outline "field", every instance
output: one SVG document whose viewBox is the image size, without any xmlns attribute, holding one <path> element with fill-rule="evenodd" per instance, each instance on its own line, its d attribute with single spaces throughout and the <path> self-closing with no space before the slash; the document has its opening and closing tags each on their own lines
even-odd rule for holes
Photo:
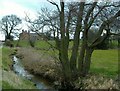
<svg viewBox="0 0 120 91">
<path fill-rule="evenodd" d="M 91 66 L 91 71 L 90 69 L 91 72 L 104 75 L 108 77 L 116 77 L 118 73 L 118 50 L 116 49 L 111 49 L 109 50 L 96 50 L 93 52 Z"/>
</svg>

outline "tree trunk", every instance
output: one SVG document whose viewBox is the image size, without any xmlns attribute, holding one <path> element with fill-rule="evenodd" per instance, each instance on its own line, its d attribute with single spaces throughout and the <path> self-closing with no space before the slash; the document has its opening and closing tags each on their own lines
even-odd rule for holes
<svg viewBox="0 0 120 91">
<path fill-rule="evenodd" d="M 86 76 L 88 73 L 90 69 L 91 59 L 91 57 L 93 50 L 92 48 L 88 48 L 87 46 L 86 51 L 86 53 L 84 61 L 83 71 L 83 75 Z"/>
<path fill-rule="evenodd" d="M 69 41 L 66 40 L 65 31 L 65 27 L 64 14 L 64 2 L 60 2 L 61 7 L 60 16 L 60 27 L 61 39 L 60 44 L 59 57 L 62 67 L 62 69 L 64 77 L 64 81 L 66 82 L 66 80 L 68 84 L 71 80 L 71 73 L 70 64 L 68 56 L 68 49 L 66 43 Z"/>
<path fill-rule="evenodd" d="M 68 57 L 68 52 L 66 43 L 65 38 L 66 40 L 65 36 L 62 40 L 61 38 L 61 43 L 60 47 L 61 45 L 60 52 L 60 56 L 59 54 L 60 58 L 60 59 L 62 63 L 63 68 L 63 72 L 65 79 L 65 81 L 70 82 L 71 80 L 71 74 L 70 63 Z"/>
<path fill-rule="evenodd" d="M 7 40 L 11 40 L 11 36 L 10 35 L 6 35 L 5 38 L 5 42 Z"/>
<path fill-rule="evenodd" d="M 77 64 L 78 52 L 79 48 L 80 34 L 81 30 L 82 32 L 81 26 L 82 28 L 82 21 L 84 6 L 85 2 L 81 2 L 80 4 L 79 2 L 79 12 L 77 17 L 77 19 L 78 17 L 75 31 L 73 45 L 72 52 L 70 60 L 70 64 L 72 72 L 72 76 L 75 77 L 77 73 Z"/>
<path fill-rule="evenodd" d="M 83 65 L 85 53 L 85 46 L 86 48 L 85 44 L 86 46 L 84 39 L 83 39 L 80 52 L 78 60 L 78 72 L 79 70 L 78 75 L 81 76 L 82 74 L 82 73 L 84 65 Z"/>
</svg>

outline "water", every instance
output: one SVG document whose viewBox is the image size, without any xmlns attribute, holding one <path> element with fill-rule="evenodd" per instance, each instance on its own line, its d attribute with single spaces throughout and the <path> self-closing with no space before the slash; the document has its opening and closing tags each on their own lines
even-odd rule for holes
<svg viewBox="0 0 120 91">
<path fill-rule="evenodd" d="M 25 78 L 30 80 L 35 83 L 36 87 L 39 89 L 52 89 L 51 85 L 44 79 L 43 79 L 38 76 L 33 75 L 29 73 L 29 72 L 24 69 L 24 67 L 20 61 L 20 59 L 19 59 L 15 56 L 13 56 L 14 66 L 13 64 L 13 69 L 17 75 L 19 75 L 25 77 Z"/>
</svg>

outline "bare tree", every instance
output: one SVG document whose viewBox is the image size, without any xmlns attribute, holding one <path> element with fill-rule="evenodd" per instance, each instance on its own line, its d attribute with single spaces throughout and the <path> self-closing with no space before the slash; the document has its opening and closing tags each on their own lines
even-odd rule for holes
<svg viewBox="0 0 120 91">
<path fill-rule="evenodd" d="M 107 38 L 110 33 L 110 30 L 107 25 L 110 24 L 115 23 L 112 21 L 115 21 L 120 15 L 120 10 L 118 10 L 112 14 L 108 12 L 110 15 L 107 19 L 103 19 L 105 20 L 99 22 L 99 25 L 97 30 L 93 29 L 93 31 L 91 28 L 96 22 L 100 18 L 99 16 L 102 12 L 102 11 L 108 7 L 115 7 L 115 5 L 110 3 L 105 3 L 101 5 L 98 1 L 99 0 L 96 0 L 93 2 L 88 3 L 83 0 L 80 2 L 72 4 L 72 3 L 67 5 L 69 6 L 66 10 L 66 3 L 62 0 L 60 0 L 60 7 L 56 2 L 49 0 L 47 1 L 54 5 L 55 5 L 57 9 L 57 15 L 54 16 L 50 14 L 52 12 L 48 11 L 47 13 L 44 13 L 44 19 L 42 15 L 40 19 L 39 17 L 40 24 L 44 26 L 47 26 L 55 32 L 53 33 L 57 32 L 59 34 L 54 38 L 57 38 L 56 43 L 57 44 L 58 44 L 56 49 L 58 49 L 59 53 L 59 60 L 62 68 L 63 78 L 61 82 L 61 83 L 64 87 L 69 88 L 74 87 L 74 80 L 78 79 L 79 77 L 83 77 L 87 75 L 90 69 L 91 57 L 94 50 L 96 46 L 102 42 Z M 72 29 L 72 31 L 74 36 L 73 41 L 72 51 L 69 51 L 69 45 L 70 33 Z M 95 32 L 92 41 L 89 41 L 90 35 L 90 31 L 91 31 Z M 80 32 L 83 32 L 83 36 L 82 40 L 80 40 Z M 105 30 L 105 34 L 104 32 Z M 81 42 L 81 46 L 80 44 Z M 70 53 L 70 57 L 69 55 Z"/>
<path fill-rule="evenodd" d="M 19 18 L 15 15 L 6 15 L 8 16 L 4 16 L 1 21 L 2 26 L 1 24 L 2 31 L 4 31 L 5 35 L 5 40 L 9 39 L 10 41 L 12 38 L 12 34 L 17 32 L 15 31 L 17 30 L 21 30 L 19 29 L 18 29 L 18 25 L 22 23 L 21 19 Z"/>
</svg>

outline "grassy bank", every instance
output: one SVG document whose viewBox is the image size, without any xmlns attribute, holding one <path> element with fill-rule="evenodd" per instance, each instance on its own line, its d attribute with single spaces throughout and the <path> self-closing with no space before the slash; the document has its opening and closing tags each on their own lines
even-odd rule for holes
<svg viewBox="0 0 120 91">
<path fill-rule="evenodd" d="M 2 89 L 35 89 L 35 87 L 33 83 L 28 80 L 26 80 L 26 79 L 21 77 L 17 75 L 11 70 L 12 68 L 12 63 L 13 65 L 11 58 L 11 56 L 10 56 L 14 51 L 14 49 L 12 48 L 7 47 L 3 47 L 2 50 L 2 60 L 0 60 L 2 64 Z"/>
</svg>

